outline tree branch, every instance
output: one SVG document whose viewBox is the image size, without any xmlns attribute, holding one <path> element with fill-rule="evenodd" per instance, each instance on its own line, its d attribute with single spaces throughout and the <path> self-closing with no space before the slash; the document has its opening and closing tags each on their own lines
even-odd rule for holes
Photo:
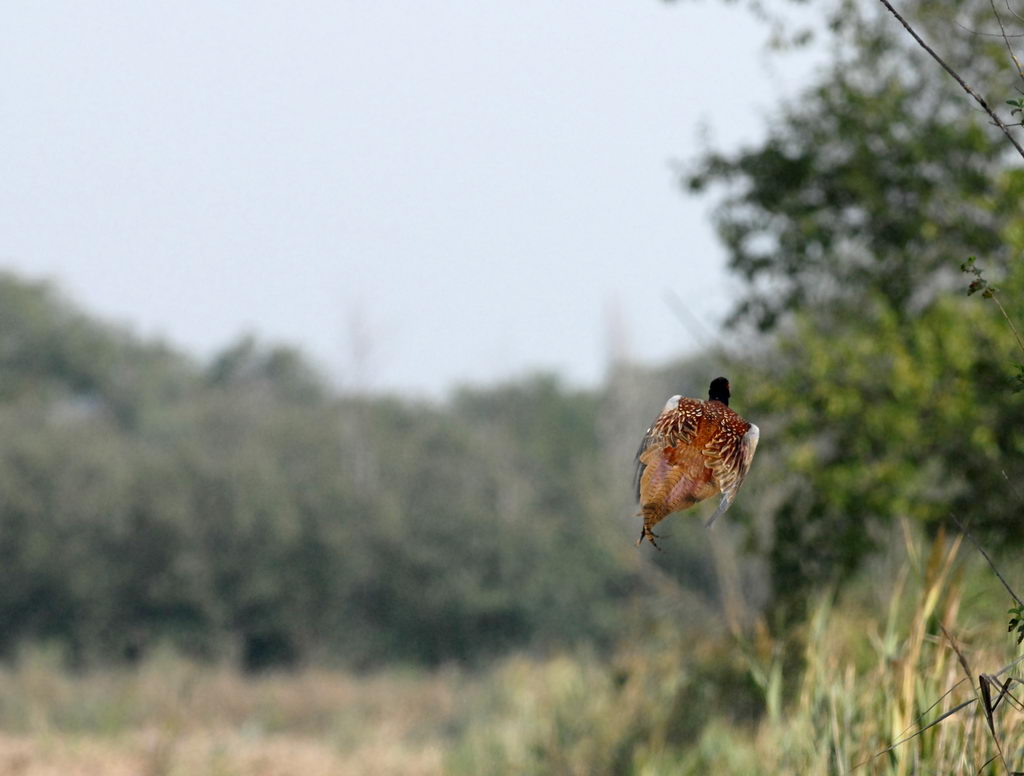
<svg viewBox="0 0 1024 776">
<path fill-rule="evenodd" d="M 949 65 L 927 44 L 887 0 L 879 0 L 885 7 L 901 24 L 914 39 L 961 87 L 967 94 L 971 96 L 992 119 L 1004 134 L 1020 155 L 1024 159 L 1024 149 L 1012 134 L 1009 129 L 998 116 L 989 106 L 985 99 L 981 96 Z"/>
<path fill-rule="evenodd" d="M 1024 80 L 1024 70 L 1013 49 L 998 11 L 995 4 L 995 0 L 990 0 L 990 5 L 999 25 L 1001 31 L 1001 35 L 1010 56 L 1017 70 L 1018 75 Z"/>
</svg>

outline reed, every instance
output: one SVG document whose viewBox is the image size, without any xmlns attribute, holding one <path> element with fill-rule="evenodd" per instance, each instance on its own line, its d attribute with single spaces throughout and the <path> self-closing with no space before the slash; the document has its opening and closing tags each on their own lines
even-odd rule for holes
<svg viewBox="0 0 1024 776">
<path fill-rule="evenodd" d="M 590 660 L 559 660 L 529 667 L 512 665 L 495 674 L 492 705 L 477 715 L 478 725 L 466 733 L 448 762 L 454 773 L 469 774 L 487 766 L 492 773 L 666 774 L 937 774 L 1009 774 L 1024 768 L 1024 710 L 1017 701 L 1017 649 L 998 616 L 962 616 L 966 570 L 973 600 L 986 607 L 972 590 L 992 581 L 985 568 L 961 555 L 961 538 L 941 534 L 925 544 L 906 529 L 901 567 L 884 592 L 872 588 L 870 575 L 860 582 L 861 597 L 881 599 L 881 618 L 858 597 L 822 592 L 803 631 L 774 641 L 762 627 L 744 639 L 695 640 L 684 636 L 625 653 L 609 666 Z"/>
</svg>

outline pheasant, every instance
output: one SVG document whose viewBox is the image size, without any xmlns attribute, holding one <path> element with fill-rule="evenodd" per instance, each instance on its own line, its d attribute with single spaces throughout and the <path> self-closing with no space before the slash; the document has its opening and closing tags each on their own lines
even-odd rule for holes
<svg viewBox="0 0 1024 776">
<path fill-rule="evenodd" d="M 731 505 L 750 466 L 759 438 L 759 429 L 729 408 L 730 389 L 727 378 L 719 377 L 711 382 L 707 402 L 677 395 L 670 398 L 643 438 L 636 456 L 636 491 L 644 521 L 637 547 L 646 539 L 657 548 L 652 528 L 669 514 L 686 509 L 716 494 L 721 494 L 719 505 L 705 525 L 710 526 Z"/>
</svg>

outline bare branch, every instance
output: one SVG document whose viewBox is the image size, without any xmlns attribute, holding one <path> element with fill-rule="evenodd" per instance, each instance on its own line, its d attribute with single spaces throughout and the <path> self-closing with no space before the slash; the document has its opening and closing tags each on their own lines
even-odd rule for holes
<svg viewBox="0 0 1024 776">
<path fill-rule="evenodd" d="M 1024 38 L 1024 33 L 1005 33 L 977 30 L 967 26 L 953 19 L 954 24 L 961 29 L 973 35 L 991 37 L 1016 38 Z"/>
<path fill-rule="evenodd" d="M 980 95 L 949 65 L 929 46 L 887 0 L 879 0 L 882 4 L 901 24 L 914 39 L 961 87 L 966 93 L 972 97 L 991 118 L 995 124 L 1004 134 L 1024 160 L 1024 149 L 1012 134 L 1009 129 L 989 106 L 985 99 Z"/>
<path fill-rule="evenodd" d="M 995 4 L 995 0 L 989 0 L 994 15 L 1000 27 L 1001 35 L 1010 56 L 1017 70 L 1019 76 L 1024 80 L 1024 71 L 1020 62 L 1014 52 Z"/>
<path fill-rule="evenodd" d="M 1024 22 L 1024 17 L 1023 17 L 1011 8 L 1009 0 L 1005 0 L 1005 4 L 1008 12 L 1018 20 Z"/>
</svg>

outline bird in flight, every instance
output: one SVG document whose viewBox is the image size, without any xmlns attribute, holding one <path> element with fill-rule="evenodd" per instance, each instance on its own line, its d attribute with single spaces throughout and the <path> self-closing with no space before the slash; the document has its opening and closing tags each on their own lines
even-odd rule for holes
<svg viewBox="0 0 1024 776">
<path fill-rule="evenodd" d="M 727 378 L 718 377 L 711 382 L 707 401 L 677 396 L 671 397 L 646 433 L 637 452 L 635 484 L 643 526 L 637 547 L 646 539 L 657 548 L 654 526 L 670 514 L 686 509 L 716 494 L 721 494 L 719 505 L 705 525 L 710 526 L 732 503 L 749 469 L 759 438 L 759 429 L 729 408 L 730 388 Z"/>
</svg>

